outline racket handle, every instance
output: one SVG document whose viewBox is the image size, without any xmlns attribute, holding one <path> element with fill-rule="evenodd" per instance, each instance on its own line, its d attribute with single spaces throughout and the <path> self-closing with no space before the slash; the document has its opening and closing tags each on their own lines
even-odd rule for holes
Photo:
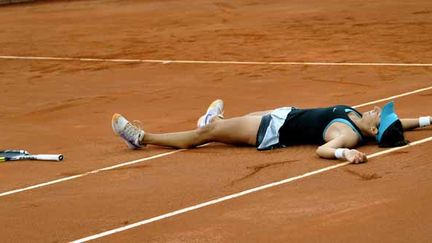
<svg viewBox="0 0 432 243">
<path fill-rule="evenodd" d="M 59 161 L 63 160 L 63 155 L 61 154 L 39 154 L 34 156 L 36 160 L 46 160 L 55 161 Z"/>
</svg>

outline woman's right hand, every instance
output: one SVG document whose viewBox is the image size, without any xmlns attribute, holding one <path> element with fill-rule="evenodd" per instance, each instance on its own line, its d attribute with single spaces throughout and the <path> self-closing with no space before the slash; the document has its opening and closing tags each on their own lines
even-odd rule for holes
<svg viewBox="0 0 432 243">
<path fill-rule="evenodd" d="M 367 158 L 366 154 L 357 150 L 353 149 L 349 149 L 344 152 L 345 159 L 350 162 L 356 164 L 363 163 L 367 162 Z"/>
</svg>

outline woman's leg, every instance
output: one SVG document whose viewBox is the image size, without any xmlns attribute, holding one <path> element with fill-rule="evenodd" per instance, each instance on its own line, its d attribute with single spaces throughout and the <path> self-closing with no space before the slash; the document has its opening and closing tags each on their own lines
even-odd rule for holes
<svg viewBox="0 0 432 243">
<path fill-rule="evenodd" d="M 179 148 L 191 148 L 210 142 L 219 142 L 229 144 L 256 146 L 256 137 L 262 116 L 243 116 L 241 117 L 226 119 L 214 118 L 212 122 L 204 127 L 193 130 L 181 132 L 158 134 L 154 134 L 146 132 L 141 142 L 143 144 L 149 144 Z"/>
<path fill-rule="evenodd" d="M 130 122 L 125 118 L 119 114 L 114 114 L 112 120 L 112 126 L 114 133 L 121 137 L 126 143 L 130 149 L 136 149 L 141 147 L 146 144 L 150 144 L 178 148 L 189 148 L 198 146 L 210 142 L 218 142 L 230 144 L 234 144 L 255 146 L 257 133 L 262 119 L 262 114 L 268 113 L 268 111 L 252 113 L 244 116 L 228 119 L 222 119 L 223 109 L 223 100 L 215 100 L 208 108 L 205 114 L 201 116 L 198 122 L 198 129 L 188 131 L 171 133 L 155 134 L 144 131 Z"/>
</svg>

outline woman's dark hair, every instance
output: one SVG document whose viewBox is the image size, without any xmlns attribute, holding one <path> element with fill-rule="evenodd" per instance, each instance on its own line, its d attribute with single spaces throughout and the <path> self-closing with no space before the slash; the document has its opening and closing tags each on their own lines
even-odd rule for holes
<svg viewBox="0 0 432 243">
<path fill-rule="evenodd" d="M 379 147 L 394 147 L 403 146 L 407 144 L 408 144 L 408 142 L 404 137 L 404 130 L 401 122 L 398 118 L 396 121 L 387 128 L 383 134 L 379 143 Z"/>
</svg>

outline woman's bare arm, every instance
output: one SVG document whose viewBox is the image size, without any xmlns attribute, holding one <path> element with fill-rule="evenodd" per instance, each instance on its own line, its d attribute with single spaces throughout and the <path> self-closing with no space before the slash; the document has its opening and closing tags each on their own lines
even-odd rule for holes
<svg viewBox="0 0 432 243">
<path fill-rule="evenodd" d="M 416 128 L 420 127 L 419 120 L 419 118 L 402 118 L 404 119 L 400 119 L 404 130 L 406 131 L 408 130 L 412 130 Z M 431 118 L 429 115 L 429 123 L 432 123 Z"/>
<path fill-rule="evenodd" d="M 357 143 L 356 133 L 352 136 L 348 135 L 341 135 L 318 147 L 316 151 L 317 155 L 322 158 L 329 159 L 337 159 L 335 155 L 336 150 L 340 148 L 345 148 L 343 154 L 343 158 L 353 163 L 363 163 L 367 161 L 366 154 L 357 150 L 353 149 L 347 149 L 350 148 L 354 148 Z"/>
</svg>

